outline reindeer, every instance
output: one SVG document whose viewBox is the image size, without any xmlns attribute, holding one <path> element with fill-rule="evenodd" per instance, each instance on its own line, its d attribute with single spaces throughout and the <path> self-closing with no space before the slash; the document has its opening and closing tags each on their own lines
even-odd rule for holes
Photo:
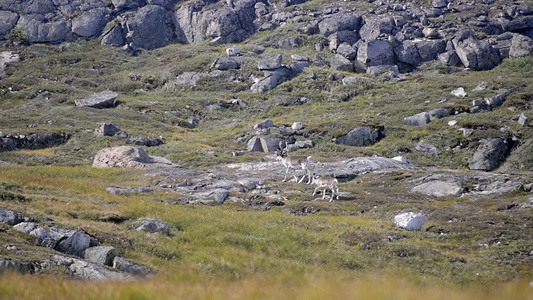
<svg viewBox="0 0 533 300">
<path fill-rule="evenodd" d="M 317 175 L 313 174 L 313 179 L 312 183 L 317 185 L 313 193 L 314 197 L 318 190 L 322 188 L 323 188 L 323 192 L 322 190 L 323 195 L 322 199 L 325 199 L 326 194 L 326 190 L 329 189 L 331 192 L 331 197 L 329 201 L 330 203 L 336 195 L 336 200 L 340 199 L 339 198 L 338 181 L 336 178 L 329 176 L 325 176 L 321 177 Z"/>
<path fill-rule="evenodd" d="M 301 183 L 305 177 L 305 175 L 298 181 L 296 174 L 296 167 L 300 167 L 304 171 L 308 178 L 307 184 L 311 184 L 311 174 L 309 169 L 311 162 L 311 156 L 306 157 L 304 156 L 296 156 L 288 155 L 288 151 L 287 146 L 283 147 L 283 143 L 281 141 L 279 145 L 280 150 L 276 151 L 277 156 L 276 160 L 281 160 L 282 164 L 286 167 L 285 177 L 283 180 L 284 183 L 287 179 L 287 176 L 290 168 L 294 169 L 294 173 L 293 175 L 295 179 L 298 183 Z"/>
</svg>

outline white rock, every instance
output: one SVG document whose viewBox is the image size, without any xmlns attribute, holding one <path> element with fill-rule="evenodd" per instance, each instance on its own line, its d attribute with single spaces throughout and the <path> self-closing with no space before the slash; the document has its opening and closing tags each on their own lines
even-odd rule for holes
<svg viewBox="0 0 533 300">
<path fill-rule="evenodd" d="M 448 122 L 449 127 L 450 126 L 454 126 L 458 124 L 458 121 L 456 120 L 452 120 Z"/>
<path fill-rule="evenodd" d="M 294 122 L 291 127 L 294 130 L 300 130 L 304 128 L 305 127 L 303 123 L 301 122 Z"/>
<path fill-rule="evenodd" d="M 426 219 L 424 215 L 420 213 L 410 212 L 406 213 L 403 213 L 395 216 L 394 219 L 394 223 L 396 227 L 402 228 L 411 231 L 418 231 L 422 228 L 426 221 Z"/>
<path fill-rule="evenodd" d="M 467 94 L 464 89 L 463 87 L 460 87 L 456 89 L 451 92 L 452 95 L 458 98 L 463 98 L 467 96 Z"/>
<path fill-rule="evenodd" d="M 226 52 L 229 57 L 237 56 L 241 55 L 241 53 L 239 49 L 235 48 L 228 48 L 227 47 Z"/>
</svg>

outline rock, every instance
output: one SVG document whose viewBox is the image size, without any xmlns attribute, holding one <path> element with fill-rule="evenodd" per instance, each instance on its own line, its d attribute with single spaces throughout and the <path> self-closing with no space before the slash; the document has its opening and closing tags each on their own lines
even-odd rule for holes
<svg viewBox="0 0 533 300">
<path fill-rule="evenodd" d="M 523 114 L 525 113 L 521 113 L 519 117 L 517 123 L 518 121 L 518 124 L 522 127 L 527 127 L 529 126 L 529 122 L 527 117 Z"/>
<path fill-rule="evenodd" d="M 406 125 L 415 126 L 423 126 L 427 124 L 431 121 L 430 118 L 430 114 L 427 112 L 423 112 L 412 116 L 406 117 L 405 116 L 404 121 Z"/>
<path fill-rule="evenodd" d="M 473 91 L 481 91 L 486 90 L 489 86 L 490 85 L 486 82 L 482 82 L 474 88 Z"/>
<path fill-rule="evenodd" d="M 23 233 L 29 234 L 33 231 L 40 227 L 36 223 L 30 222 L 21 222 L 14 225 L 14 229 L 20 232 L 25 232 Z"/>
<path fill-rule="evenodd" d="M 191 201 L 190 203 L 195 204 L 204 204 L 208 205 L 213 204 L 223 204 L 226 200 L 228 198 L 229 194 L 228 190 L 217 188 L 219 189 L 214 189 L 209 191 L 198 193 L 193 196 L 199 200 L 195 201 Z"/>
<path fill-rule="evenodd" d="M 485 99 L 486 105 L 493 108 L 496 107 L 500 106 L 505 102 L 506 98 L 506 94 L 498 94 L 498 95 L 491 97 Z"/>
<path fill-rule="evenodd" d="M 294 55 L 291 55 L 291 59 L 298 62 L 310 62 L 310 59 L 307 57 L 300 55 L 296 54 L 292 54 Z"/>
<path fill-rule="evenodd" d="M 253 189 L 257 188 L 260 184 L 261 185 L 265 184 L 266 180 L 265 179 L 255 178 L 240 178 L 236 181 L 238 181 L 238 183 L 245 187 L 245 188 L 250 190 Z"/>
<path fill-rule="evenodd" d="M 533 39 L 527 36 L 519 34 L 514 34 L 512 39 L 511 41 L 511 45 L 509 51 L 509 57 L 516 58 L 520 57 L 524 57 L 533 55 Z"/>
<path fill-rule="evenodd" d="M 291 126 L 292 129 L 296 131 L 299 130 L 301 130 L 305 128 L 305 126 L 303 122 L 294 122 Z"/>
<path fill-rule="evenodd" d="M 490 171 L 496 169 L 505 159 L 507 155 L 509 145 L 503 140 L 499 138 L 483 139 L 480 145 L 476 151 L 471 161 L 468 166 L 472 170 L 481 170 Z"/>
<path fill-rule="evenodd" d="M 142 231 L 150 233 L 161 233 L 167 235 L 169 235 L 170 231 L 170 226 L 166 223 L 158 219 L 153 218 L 149 218 L 143 217 L 144 218 L 140 218 L 134 223 L 133 228 L 138 231 Z"/>
<path fill-rule="evenodd" d="M 0 40 L 5 39 L 5 35 L 16 26 L 19 16 L 18 14 L 10 11 L 0 9 Z"/>
<path fill-rule="evenodd" d="M 164 144 L 164 141 L 160 138 L 150 138 L 140 135 L 142 136 L 135 136 L 129 137 L 129 142 L 133 143 L 134 145 L 141 146 L 151 147 L 158 146 Z"/>
<path fill-rule="evenodd" d="M 446 181 L 434 180 L 435 181 L 430 181 L 419 185 L 414 187 L 410 192 L 423 194 L 429 196 L 435 197 L 458 196 L 462 195 L 463 189 L 462 185 L 456 182 L 450 182 Z"/>
<path fill-rule="evenodd" d="M 359 32 L 361 39 L 367 42 L 378 39 L 382 35 L 388 35 L 392 34 L 393 28 L 395 27 L 395 23 L 392 17 L 388 15 L 372 15 L 368 14 L 364 16 L 364 20 L 365 24 L 361 28 Z"/>
<path fill-rule="evenodd" d="M 394 217 L 394 223 L 396 227 L 402 228 L 411 231 L 417 231 L 421 230 L 426 221 L 426 219 L 424 215 L 420 213 L 410 212 L 405 213 L 399 214 Z"/>
<path fill-rule="evenodd" d="M 115 247 L 109 246 L 98 246 L 94 247 L 86 248 L 84 255 L 84 259 L 91 262 L 101 265 L 113 266 L 113 262 L 115 258 L 119 255 L 119 251 Z"/>
<path fill-rule="evenodd" d="M 390 65 L 395 65 L 394 56 L 394 52 L 392 46 L 388 41 L 382 40 L 371 40 L 373 41 L 363 43 L 358 47 L 357 58 L 355 62 L 355 66 L 357 70 L 361 70 L 366 71 L 367 66 Z"/>
<path fill-rule="evenodd" d="M 265 137 L 261 137 L 260 140 L 261 145 L 264 152 L 273 152 L 279 149 L 279 144 L 282 140 L 281 139 L 268 136 L 263 136 Z"/>
<path fill-rule="evenodd" d="M 34 268 L 31 263 L 25 262 L 15 261 L 10 259 L 6 259 L 2 258 L 1 260 L 0 258 L 0 274 L 7 272 L 16 272 L 20 274 L 30 274 L 34 272 Z"/>
<path fill-rule="evenodd" d="M 336 49 L 336 53 L 343 56 L 344 57 L 351 61 L 352 61 L 356 58 L 357 54 L 357 48 L 349 44 L 345 43 L 341 43 Z"/>
<path fill-rule="evenodd" d="M 296 141 L 293 145 L 299 149 L 309 148 L 313 148 L 314 146 L 314 142 L 311 140 L 306 140 L 302 141 Z"/>
<path fill-rule="evenodd" d="M 464 89 L 463 87 L 458 87 L 460 88 L 454 89 L 451 93 L 452 95 L 458 98 L 463 98 L 467 96 L 467 94 Z"/>
<path fill-rule="evenodd" d="M 444 108 L 437 108 L 430 111 L 429 110 L 430 121 L 432 121 L 450 116 L 451 114 L 449 110 Z"/>
<path fill-rule="evenodd" d="M 113 107 L 115 103 L 115 99 L 120 95 L 117 92 L 109 91 L 104 91 L 82 99 L 76 99 L 75 102 L 76 106 L 84 107 L 103 108 Z"/>
<path fill-rule="evenodd" d="M 416 42 L 409 40 L 407 40 L 402 43 L 394 46 L 393 50 L 396 56 L 396 58 L 399 62 L 407 64 L 413 66 L 418 66 L 422 61 L 420 54 L 417 47 Z"/>
<path fill-rule="evenodd" d="M 23 29 L 30 43 L 57 43 L 65 41 L 71 33 L 70 28 L 70 23 L 66 21 L 63 17 L 55 16 L 52 13 L 48 19 L 44 14 L 22 14 L 18 21 L 17 26 Z"/>
<path fill-rule="evenodd" d="M 227 56 L 230 57 L 240 56 L 241 55 L 241 51 L 237 48 L 227 48 L 226 51 Z"/>
<path fill-rule="evenodd" d="M 126 34 L 126 38 L 129 45 L 134 48 L 141 48 L 149 50 L 162 47 L 167 45 L 176 38 L 174 19 L 171 12 L 158 5 L 148 5 L 140 8 L 135 12 L 125 22 L 123 28 Z"/>
<path fill-rule="evenodd" d="M 282 67 L 282 57 L 281 53 L 276 55 L 272 55 L 268 57 L 261 59 L 258 63 L 258 69 L 261 71 L 271 71 L 276 70 Z"/>
<path fill-rule="evenodd" d="M 100 168 L 145 168 L 168 167 L 174 166 L 171 161 L 161 157 L 153 156 L 149 156 L 144 149 L 135 147 L 125 146 L 120 146 L 118 147 L 104 148 L 97 153 L 93 161 L 93 167 Z"/>
<path fill-rule="evenodd" d="M 429 154 L 436 155 L 440 154 L 440 150 L 439 150 L 434 146 L 422 140 L 416 145 L 415 149 L 421 152 L 427 153 Z"/>
<path fill-rule="evenodd" d="M 90 236 L 86 234 L 71 230 L 66 230 L 51 228 L 49 232 L 57 231 L 58 234 L 63 236 L 58 242 L 54 249 L 55 249 L 63 253 L 77 256 L 82 257 L 85 250 L 89 247 L 91 240 Z"/>
<path fill-rule="evenodd" d="M 301 39 L 297 37 L 289 37 L 287 38 L 286 38 L 279 40 L 278 44 L 279 48 L 289 50 L 295 49 L 299 47 L 301 43 Z"/>
<path fill-rule="evenodd" d="M 150 274 L 150 270 L 147 268 L 130 262 L 124 258 L 122 257 L 117 256 L 113 259 L 113 263 L 112 265 L 114 269 L 129 273 L 134 275 L 141 276 L 145 276 Z"/>
<path fill-rule="evenodd" d="M 433 40 L 423 40 L 415 41 L 416 48 L 420 56 L 421 61 L 424 62 L 435 60 L 439 57 L 438 56 L 446 51 L 446 42 L 441 39 L 435 39 Z"/>
<path fill-rule="evenodd" d="M 255 129 L 259 129 L 270 128 L 274 127 L 274 123 L 273 121 L 269 119 L 265 119 L 265 120 L 261 122 L 254 125 L 253 128 Z"/>
<path fill-rule="evenodd" d="M 350 46 L 351 50 L 349 51 L 358 50 L 353 46 L 359 39 L 358 33 L 354 31 L 338 31 L 328 36 L 329 45 L 329 49 L 333 52 L 336 52 L 340 54 L 338 51 L 341 45 Z"/>
<path fill-rule="evenodd" d="M 4 51 L 0 52 L 0 79 L 1 79 L 6 77 L 5 70 L 6 66 L 11 63 L 18 62 L 20 62 L 20 56 L 10 51 Z M 1 18 L 0 21 L 1 23 Z"/>
<path fill-rule="evenodd" d="M 213 62 L 212 67 L 217 69 L 219 70 L 223 70 L 240 69 L 241 65 L 238 61 L 233 58 L 229 57 L 221 57 L 223 58 L 219 58 Z"/>
<path fill-rule="evenodd" d="M 336 54 L 331 58 L 330 63 L 330 67 L 334 70 L 342 71 L 347 72 L 354 72 L 354 66 L 352 62 L 350 60 L 339 54 Z"/>
<path fill-rule="evenodd" d="M 263 152 L 263 149 L 261 143 L 260 137 L 252 137 L 247 143 L 247 151 L 250 152 Z"/>
<path fill-rule="evenodd" d="M 497 180 L 491 183 L 485 185 L 481 185 L 477 188 L 483 194 L 490 194 L 490 195 L 494 194 L 511 193 L 519 191 L 524 191 L 525 189 L 523 182 L 518 181 L 510 179 L 511 180 Z"/>
<path fill-rule="evenodd" d="M 362 18 L 352 13 L 344 13 L 340 14 L 335 14 L 326 18 L 318 23 L 319 32 L 324 35 L 328 36 L 336 32 L 343 31 L 354 31 L 356 32 L 360 30 Z"/>
<path fill-rule="evenodd" d="M 20 223 L 24 220 L 23 219 L 17 212 L 7 209 L 3 208 L 0 208 L 0 223 L 7 224 L 12 226 Z"/>
<path fill-rule="evenodd" d="M 129 195 L 137 193 L 152 193 L 156 191 L 154 188 L 148 187 L 129 187 L 125 188 L 111 187 L 107 187 L 106 190 L 109 193 L 115 195 L 120 195 L 122 196 Z"/>
<path fill-rule="evenodd" d="M 99 137 L 108 136 L 114 136 L 119 130 L 114 124 L 106 123 L 99 123 L 95 131 L 95 135 Z"/>
<path fill-rule="evenodd" d="M 72 19 L 72 23 L 71 28 L 72 32 L 82 37 L 90 37 L 95 36 L 100 34 L 111 17 L 111 11 L 107 8 L 96 8 L 91 10 L 83 12 L 78 16 Z"/>
<path fill-rule="evenodd" d="M 351 146 L 357 146 L 359 147 L 372 145 L 378 142 L 384 135 L 382 129 L 373 128 L 369 127 L 360 127 L 354 129 L 347 134 L 338 138 L 337 141 L 339 144 Z"/>
<path fill-rule="evenodd" d="M 51 255 L 45 262 L 41 263 L 41 268 L 53 268 L 56 270 L 62 270 L 67 275 L 71 277 L 87 280 L 95 280 L 99 281 L 108 280 L 125 280 L 130 279 L 133 277 L 126 273 L 115 271 L 96 264 L 79 259 L 58 255 Z"/>
<path fill-rule="evenodd" d="M 452 41 L 457 54 L 465 67 L 477 70 L 489 70 L 496 66 L 500 61 L 499 55 L 489 42 L 485 40 L 478 40 L 473 33 L 464 31 L 459 33 Z"/>
<path fill-rule="evenodd" d="M 388 75 L 387 75 L 389 79 L 393 78 L 397 78 L 399 75 L 399 71 L 398 66 L 394 65 L 381 65 L 377 66 L 368 66 L 366 70 L 366 73 L 370 75 L 377 76 L 388 73 Z"/>
</svg>

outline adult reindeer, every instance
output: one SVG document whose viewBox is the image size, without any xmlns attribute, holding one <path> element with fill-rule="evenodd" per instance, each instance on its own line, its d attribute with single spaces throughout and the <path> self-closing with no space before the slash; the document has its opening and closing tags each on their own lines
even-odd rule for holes
<svg viewBox="0 0 533 300">
<path fill-rule="evenodd" d="M 282 164 L 286 167 L 285 177 L 283 180 L 284 183 L 287 179 L 287 176 L 290 169 L 295 170 L 293 175 L 295 179 L 298 183 L 301 183 L 307 174 L 308 180 L 307 184 L 311 183 L 311 173 L 309 169 L 311 162 L 311 156 L 305 157 L 307 156 L 298 156 L 288 155 L 287 145 L 283 146 L 283 142 L 279 142 L 279 147 L 280 149 L 276 151 L 277 156 L 276 160 L 281 160 Z M 302 178 L 298 181 L 296 174 L 296 166 L 304 170 L 305 174 Z"/>
</svg>

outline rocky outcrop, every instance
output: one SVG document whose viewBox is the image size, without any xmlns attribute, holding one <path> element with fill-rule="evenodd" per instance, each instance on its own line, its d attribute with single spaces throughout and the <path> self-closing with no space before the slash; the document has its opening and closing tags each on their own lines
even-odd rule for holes
<svg viewBox="0 0 533 300">
<path fill-rule="evenodd" d="M 26 135 L 0 135 L 0 152 L 9 151 L 13 151 L 19 149 L 29 149 L 33 150 L 59 146 L 67 142 L 69 135 L 65 134 L 61 134 L 45 132 Z"/>
<path fill-rule="evenodd" d="M 93 161 L 93 167 L 100 168 L 145 168 L 168 167 L 174 166 L 170 160 L 161 157 L 153 156 L 149 156 L 145 150 L 141 148 L 126 146 L 120 146 L 118 147 L 104 148 L 97 153 Z"/>
<path fill-rule="evenodd" d="M 120 95 L 118 93 L 111 91 L 105 91 L 96 93 L 88 97 L 80 99 L 76 99 L 75 102 L 76 106 L 83 107 L 102 108 L 106 108 L 113 107 L 115 103 L 115 99 Z"/>
<path fill-rule="evenodd" d="M 508 154 L 509 146 L 503 139 L 497 138 L 491 138 L 482 140 L 480 145 L 476 151 L 471 161 L 468 166 L 471 170 L 481 170 L 490 171 L 495 169 L 500 166 L 505 159 Z"/>
<path fill-rule="evenodd" d="M 385 136 L 383 128 L 360 127 L 354 129 L 347 134 L 338 138 L 336 142 L 343 145 L 352 146 L 356 146 L 360 147 L 372 145 L 376 143 Z"/>
</svg>

